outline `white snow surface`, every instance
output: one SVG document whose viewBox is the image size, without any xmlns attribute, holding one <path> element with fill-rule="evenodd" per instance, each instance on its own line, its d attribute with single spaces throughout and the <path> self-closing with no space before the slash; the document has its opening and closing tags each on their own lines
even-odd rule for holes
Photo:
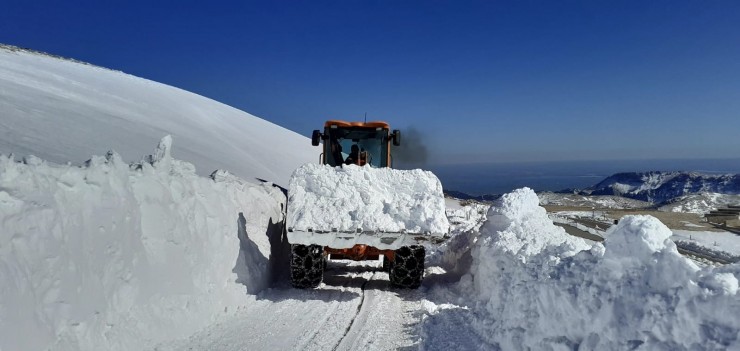
<svg viewBox="0 0 740 351">
<path fill-rule="evenodd" d="M 296 170 L 291 177 L 289 192 L 287 226 L 296 230 L 306 231 L 311 228 L 315 231 L 355 232 L 359 229 L 363 231 L 397 233 L 403 231 L 411 233 L 431 233 L 441 236 L 449 232 L 449 223 L 445 213 L 445 200 L 440 181 L 432 172 L 420 170 L 401 170 L 352 165 L 341 167 L 332 167 L 328 165 L 306 164 Z"/>
<path fill-rule="evenodd" d="M 165 135 L 172 135 L 178 144 L 174 157 L 197 165 L 201 175 L 208 175 L 216 169 L 224 169 L 246 180 L 263 179 L 286 187 L 291 173 L 301 164 L 318 160 L 319 148 L 311 146 L 308 138 L 216 101 L 176 88 L 120 72 L 6 46 L 0 44 L 0 154 L 33 155 L 54 163 L 82 162 L 94 154 L 107 150 L 115 150 L 125 160 L 137 160 Z"/>
<path fill-rule="evenodd" d="M 724 231 L 708 231 L 686 230 L 672 230 L 673 235 L 672 238 L 675 241 L 681 241 L 695 244 L 698 247 L 719 252 L 723 252 L 732 256 L 740 256 L 740 240 L 738 240 L 738 235 L 735 233 Z"/>
<path fill-rule="evenodd" d="M 627 216 L 607 232 L 604 244 L 587 245 L 582 241 L 569 236 L 560 228 L 551 223 L 533 191 L 525 188 L 507 194 L 491 207 L 489 216 L 472 251 L 473 265 L 470 271 L 452 291 L 437 290 L 437 296 L 468 296 L 469 302 L 459 298 L 457 302 L 469 307 L 442 310 L 431 314 L 424 324 L 424 335 L 437 340 L 436 334 L 453 323 L 468 342 L 468 348 L 515 350 L 540 349 L 618 350 L 627 349 L 650 350 L 720 350 L 740 348 L 740 299 L 737 294 L 740 265 L 735 264 L 717 268 L 708 267 L 701 269 L 677 252 L 675 244 L 669 239 L 673 233 L 655 218 L 648 216 Z"/>
<path fill-rule="evenodd" d="M 147 162 L 129 165 L 112 152 L 105 157 L 94 157 L 82 167 L 54 165 L 35 157 L 28 157 L 21 163 L 7 156 L 0 156 L 0 350 L 141 350 L 163 340 L 186 336 L 207 325 L 223 310 L 242 305 L 247 294 L 257 293 L 268 285 L 270 248 L 268 227 L 282 219 L 281 207 L 286 203 L 282 192 L 269 184 L 256 185 L 245 182 L 223 171 L 214 173 L 213 179 L 197 176 L 193 165 L 172 158 L 170 154 L 171 138 L 166 136 Z"/>
</svg>

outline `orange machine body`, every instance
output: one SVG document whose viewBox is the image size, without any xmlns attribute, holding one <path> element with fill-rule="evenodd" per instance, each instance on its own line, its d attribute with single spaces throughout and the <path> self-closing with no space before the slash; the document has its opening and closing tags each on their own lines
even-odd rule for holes
<svg viewBox="0 0 740 351">
<path fill-rule="evenodd" d="M 390 125 L 382 121 L 360 122 L 351 122 L 340 120 L 330 120 L 325 122 L 324 128 L 324 135 L 331 136 L 332 130 L 365 130 L 374 131 L 382 134 L 382 140 L 379 142 L 383 143 L 384 155 L 379 155 L 385 159 L 381 166 L 389 167 L 392 165 L 391 156 L 391 142 Z M 337 249 L 325 247 L 325 254 L 331 255 L 331 259 L 346 259 L 358 261 L 367 260 L 377 260 L 380 256 L 384 256 L 386 260 L 392 261 L 394 257 L 394 250 L 381 250 L 371 246 L 358 244 L 351 248 L 345 249 Z M 368 160 L 361 155 L 356 164 L 364 166 Z M 331 154 L 331 144 L 326 143 L 325 154 Z M 325 156 L 322 163 L 329 163 Z"/>
</svg>

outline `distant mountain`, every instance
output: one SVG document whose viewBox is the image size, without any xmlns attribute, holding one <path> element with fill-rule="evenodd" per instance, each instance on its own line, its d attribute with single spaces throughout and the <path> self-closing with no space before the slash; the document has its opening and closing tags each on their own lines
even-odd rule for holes
<svg viewBox="0 0 740 351">
<path fill-rule="evenodd" d="M 462 200 L 474 200 L 484 202 L 490 202 L 495 200 L 501 197 L 501 194 L 497 194 L 471 195 L 460 191 L 450 190 L 444 190 L 444 194 L 448 197 L 450 197 Z"/>
<path fill-rule="evenodd" d="M 660 204 L 668 203 L 679 197 L 699 193 L 740 194 L 740 175 L 735 174 L 715 175 L 696 172 L 640 172 L 618 173 L 607 178 L 595 185 L 578 192 L 583 195 L 615 195 Z"/>
</svg>

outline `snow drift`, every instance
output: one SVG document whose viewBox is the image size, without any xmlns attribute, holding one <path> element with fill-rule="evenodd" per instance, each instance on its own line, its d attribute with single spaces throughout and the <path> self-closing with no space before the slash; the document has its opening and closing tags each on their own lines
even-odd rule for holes
<svg viewBox="0 0 740 351">
<path fill-rule="evenodd" d="M 671 231 L 656 219 L 649 216 L 627 216 L 608 232 L 604 244 L 589 246 L 579 239 L 571 237 L 548 219 L 534 192 L 525 188 L 503 196 L 490 210 L 488 219 L 472 252 L 474 261 L 469 275 L 464 277 L 457 288 L 460 294 L 469 294 L 471 301 L 470 327 L 476 336 L 494 348 L 505 350 L 525 350 L 529 349 L 606 350 L 638 349 L 643 350 L 719 350 L 740 348 L 738 337 L 740 330 L 740 299 L 738 293 L 739 265 L 700 269 L 678 253 L 674 244 L 669 239 Z M 434 327 L 428 321 L 427 329 Z"/>
<path fill-rule="evenodd" d="M 81 167 L 53 165 L 30 155 L 21 163 L 8 156 L 0 156 L 0 350 L 142 349 L 164 339 L 183 337 L 209 323 L 216 315 L 242 303 L 247 293 L 255 293 L 268 285 L 270 248 L 266 234 L 281 221 L 285 198 L 281 191 L 268 183 L 260 185 L 247 183 L 223 171 L 215 172 L 211 178 L 196 176 L 194 165 L 171 158 L 171 138 L 162 140 L 154 155 L 140 163 L 129 165 L 112 151 L 104 157 L 95 156 Z"/>
</svg>

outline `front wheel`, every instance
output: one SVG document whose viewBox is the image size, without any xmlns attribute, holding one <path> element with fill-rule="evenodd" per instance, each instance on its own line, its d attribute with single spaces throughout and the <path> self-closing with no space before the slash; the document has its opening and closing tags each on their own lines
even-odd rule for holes
<svg viewBox="0 0 740 351">
<path fill-rule="evenodd" d="M 322 280 L 325 263 L 323 252 L 323 247 L 318 245 L 307 245 L 293 244 L 291 247 L 290 263 L 291 267 L 291 284 L 297 288 L 314 288 L 319 286 Z"/>
<path fill-rule="evenodd" d="M 425 250 L 424 246 L 405 246 L 396 250 L 394 256 L 394 260 L 390 262 L 390 269 L 389 276 L 391 285 L 397 287 L 415 289 L 420 286 L 423 278 L 424 268 Z"/>
</svg>

